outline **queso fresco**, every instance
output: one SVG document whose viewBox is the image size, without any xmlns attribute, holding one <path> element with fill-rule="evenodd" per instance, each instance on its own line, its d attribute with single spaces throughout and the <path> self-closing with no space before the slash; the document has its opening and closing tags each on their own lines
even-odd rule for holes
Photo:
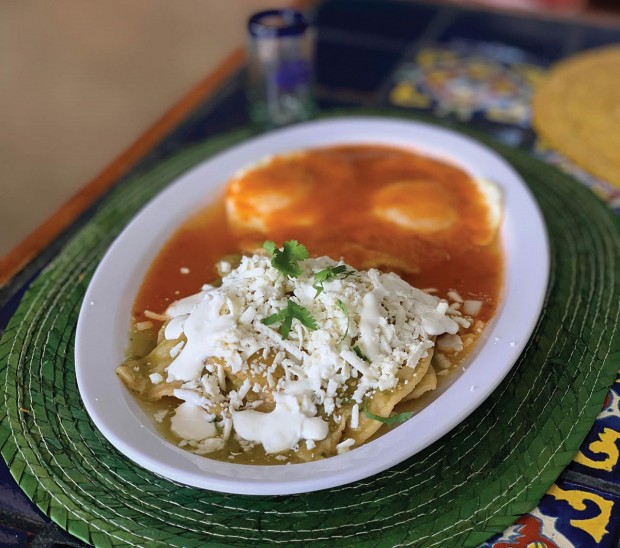
<svg viewBox="0 0 620 548">
<path fill-rule="evenodd" d="M 269 158 L 241 172 L 228 183 L 225 196 L 186 221 L 163 247 L 148 273 L 135 302 L 129 357 L 117 370 L 121 379 L 152 414 L 166 438 L 188 451 L 237 463 L 274 464 L 323 459 L 352 449 L 411 416 L 412 410 L 465 360 L 496 310 L 504 266 L 497 234 L 501 216 L 500 196 L 492 183 L 475 180 L 456 166 L 406 150 L 381 146 L 355 145 L 305 151 Z"/>
</svg>

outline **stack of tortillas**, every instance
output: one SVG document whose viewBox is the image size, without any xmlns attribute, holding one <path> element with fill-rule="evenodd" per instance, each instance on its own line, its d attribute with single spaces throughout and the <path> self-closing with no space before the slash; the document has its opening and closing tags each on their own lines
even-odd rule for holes
<svg viewBox="0 0 620 548">
<path fill-rule="evenodd" d="M 555 65 L 537 90 L 533 100 L 533 124 L 538 133 L 549 146 L 557 150 L 573 162 L 593 175 L 620 187 L 620 45 L 591 50 L 574 56 Z"/>
</svg>

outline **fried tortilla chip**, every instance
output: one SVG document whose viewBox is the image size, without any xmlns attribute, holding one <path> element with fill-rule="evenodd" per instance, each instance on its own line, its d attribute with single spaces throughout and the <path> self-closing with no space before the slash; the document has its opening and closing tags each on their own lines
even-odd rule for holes
<svg viewBox="0 0 620 548">
<path fill-rule="evenodd" d="M 420 381 L 413 391 L 403 398 L 400 403 L 402 403 L 418 398 L 425 393 L 432 390 L 435 390 L 437 386 L 437 376 L 432 363 L 428 368 L 424 376 Z"/>
<path fill-rule="evenodd" d="M 310 450 L 303 441 L 300 445 L 299 449 L 295 452 L 295 456 L 301 460 L 308 462 L 335 455 L 337 451 L 336 446 L 342 441 L 345 428 L 348 420 L 351 414 L 351 406 L 342 409 L 340 422 L 336 424 L 332 418 L 329 422 L 329 433 L 325 439 L 315 442 L 315 446 Z"/>
<path fill-rule="evenodd" d="M 258 392 L 250 391 L 246 394 L 247 401 L 254 401 L 259 400 L 263 402 L 260 406 L 254 407 L 255 411 L 266 412 L 272 411 L 275 407 L 274 393 L 276 385 L 280 379 L 284 377 L 284 369 L 280 366 L 276 367 L 270 376 L 274 387 L 270 387 L 266 374 L 266 370 L 272 363 L 273 356 L 268 356 L 264 361 L 265 366 L 261 367 L 254 366 L 258 358 L 258 354 L 248 358 L 248 367 L 243 368 L 238 371 L 234 371 L 230 365 L 219 359 L 214 358 L 218 363 L 222 364 L 226 378 L 231 389 L 239 390 L 247 380 L 251 386 L 260 386 L 261 388 Z"/>
<path fill-rule="evenodd" d="M 127 360 L 115 370 L 117 374 L 129 390 L 145 401 L 156 401 L 166 396 L 172 396 L 174 389 L 179 388 L 183 382 L 179 381 L 168 383 L 164 381 L 154 384 L 150 378 L 150 374 L 160 374 L 165 380 L 166 374 L 166 369 L 173 360 L 169 352 L 182 340 L 164 340 L 143 358 Z"/>
<path fill-rule="evenodd" d="M 421 359 L 415 368 L 403 367 L 397 372 L 398 383 L 395 389 L 375 393 L 368 401 L 367 410 L 371 413 L 383 417 L 389 417 L 395 406 L 411 393 L 424 378 L 430 367 L 433 352 L 433 348 L 429 348 L 425 358 Z M 350 438 L 354 440 L 356 448 L 367 440 L 384 424 L 379 421 L 372 419 L 360 412 L 357 428 L 352 428 L 349 420 L 342 434 L 342 439 Z"/>
</svg>

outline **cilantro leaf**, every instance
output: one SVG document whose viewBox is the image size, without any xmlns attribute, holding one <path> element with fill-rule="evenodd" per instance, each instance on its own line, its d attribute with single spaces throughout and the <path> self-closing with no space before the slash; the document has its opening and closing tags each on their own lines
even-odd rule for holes
<svg viewBox="0 0 620 548">
<path fill-rule="evenodd" d="M 320 271 L 319 271 L 314 274 L 314 283 L 312 287 L 316 290 L 315 299 L 322 292 L 324 291 L 324 282 L 335 279 L 340 275 L 344 277 L 351 275 L 354 271 L 347 271 L 347 265 L 339 265 L 334 267 L 329 267 Z"/>
<path fill-rule="evenodd" d="M 311 330 L 316 330 L 318 327 L 315 320 L 309 311 L 304 307 L 300 305 L 289 299 L 287 305 L 288 316 L 292 319 L 296 319 L 302 323 L 305 327 Z M 288 334 L 287 331 L 286 336 L 283 332 L 283 338 L 287 338 Z"/>
<path fill-rule="evenodd" d="M 375 414 L 368 411 L 366 402 L 365 401 L 363 408 L 364 415 L 368 418 L 382 423 L 387 425 L 392 426 L 399 423 L 404 422 L 413 416 L 414 412 L 405 412 L 401 413 L 388 417 L 383 417 Z"/>
<path fill-rule="evenodd" d="M 286 316 L 286 309 L 283 310 L 277 313 L 275 313 L 261 320 L 263 324 L 268 326 L 278 322 L 280 322 L 284 320 Z"/>
<path fill-rule="evenodd" d="M 293 278 L 297 277 L 301 274 L 301 270 L 297 262 L 307 259 L 309 255 L 307 248 L 302 244 L 300 244 L 295 240 L 289 240 L 283 243 L 283 249 L 278 249 L 275 243 L 271 241 L 264 242 L 263 246 L 272 256 L 271 262 L 272 266 L 286 276 Z"/>
<path fill-rule="evenodd" d="M 369 362 L 370 361 L 368 357 L 364 354 L 359 346 L 360 345 L 354 345 L 352 349 L 359 358 L 367 362 Z"/>
<path fill-rule="evenodd" d="M 339 307 L 342 311 L 346 317 L 347 321 L 347 324 L 345 332 L 338 343 L 338 346 L 342 343 L 348 334 L 350 325 L 350 319 L 349 312 L 347 307 L 343 301 L 339 299 L 337 299 L 337 303 Z"/>
<path fill-rule="evenodd" d="M 302 306 L 289 299 L 286 308 L 261 320 L 264 325 L 271 325 L 278 322 L 282 322 L 280 334 L 281 333 L 282 339 L 287 339 L 291 329 L 293 319 L 297 320 L 310 330 L 315 330 L 318 328 L 316 321 L 308 310 Z"/>
<path fill-rule="evenodd" d="M 269 253 L 273 255 L 277 248 L 275 242 L 268 240 L 263 243 L 263 248 L 266 249 Z"/>
</svg>

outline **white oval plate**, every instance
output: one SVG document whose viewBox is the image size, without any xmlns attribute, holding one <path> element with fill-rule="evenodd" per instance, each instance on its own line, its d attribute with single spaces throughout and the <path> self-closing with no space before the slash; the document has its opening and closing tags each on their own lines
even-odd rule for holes
<svg viewBox="0 0 620 548">
<path fill-rule="evenodd" d="M 348 117 L 306 123 L 268 133 L 235 146 L 195 167 L 158 195 L 134 218 L 109 249 L 96 271 L 84 298 L 78 322 L 76 341 L 76 372 L 80 393 L 89 414 L 100 431 L 117 449 L 143 467 L 170 479 L 192 486 L 232 493 L 269 495 L 307 492 L 341 485 L 376 474 L 410 457 L 440 438 L 463 420 L 492 393 L 516 361 L 533 330 L 540 313 L 546 291 L 549 268 L 549 255 L 546 231 L 539 208 L 522 179 L 501 157 L 480 144 L 459 134 L 422 123 L 374 117 Z M 346 143 L 384 144 L 411 149 L 458 164 L 473 176 L 490 179 L 500 185 L 504 199 L 504 217 L 501 234 L 506 259 L 506 275 L 501 303 L 495 318 L 470 365 L 440 396 L 408 421 L 378 439 L 344 454 L 317 462 L 276 466 L 241 465 L 216 461 L 184 451 L 162 438 L 154 429 L 152 418 L 145 414 L 116 376 L 115 369 L 123 361 L 129 332 L 132 303 L 149 266 L 162 245 L 185 219 L 220 193 L 228 179 L 241 168 L 270 155 L 297 150 Z"/>
</svg>

